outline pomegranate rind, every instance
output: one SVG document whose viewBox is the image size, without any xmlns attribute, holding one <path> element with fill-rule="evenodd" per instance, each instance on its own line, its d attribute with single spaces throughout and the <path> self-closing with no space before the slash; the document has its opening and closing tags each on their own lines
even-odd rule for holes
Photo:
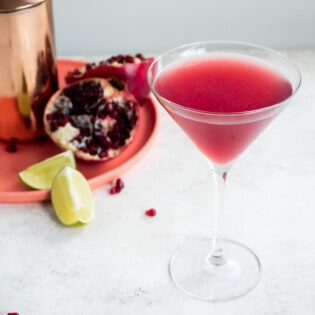
<svg viewBox="0 0 315 315">
<path fill-rule="evenodd" d="M 56 92 L 47 103 L 44 114 L 44 127 L 45 131 L 52 140 L 59 147 L 64 150 L 71 150 L 77 158 L 86 161 L 107 161 L 120 155 L 129 145 L 133 140 L 138 129 L 140 112 L 139 108 L 139 104 L 135 97 L 125 88 L 113 86 L 110 79 L 92 78 L 90 79 L 82 80 L 75 82 Z M 65 118 L 69 121 L 55 130 L 52 127 L 51 116 L 56 114 L 61 98 L 65 97 L 64 93 L 66 89 L 75 87 L 84 84 L 99 84 L 103 90 L 101 98 L 96 102 L 97 113 L 85 113 L 78 115 L 73 113 L 65 114 Z M 75 124 L 75 120 L 79 115 L 88 117 L 90 129 L 90 136 L 81 136 L 80 128 Z M 105 117 L 100 117 L 100 111 L 104 106 L 108 106 L 109 103 L 113 103 L 120 112 L 124 119 L 118 118 L 114 118 L 109 115 L 105 115 Z M 120 139 L 118 144 L 111 142 L 110 133 L 120 124 L 126 134 L 124 138 Z M 95 141 L 95 134 L 96 130 L 103 137 L 107 139 L 107 143 L 103 145 Z M 88 143 L 92 143 L 96 149 L 97 153 L 89 151 Z M 72 102 L 73 109 L 76 111 L 76 103 Z M 79 138 L 85 143 L 80 143 Z M 80 99 L 79 93 L 76 97 Z"/>
<path fill-rule="evenodd" d="M 148 98 L 150 94 L 150 89 L 147 82 L 146 75 L 148 69 L 151 64 L 154 60 L 154 57 L 146 58 L 141 56 L 141 58 L 135 57 L 131 57 L 134 59 L 134 63 L 128 62 L 121 63 L 117 62 L 111 62 L 110 60 L 117 57 L 112 57 L 106 60 L 103 60 L 97 63 L 88 63 L 81 68 L 77 68 L 72 71 L 70 71 L 66 74 L 65 79 L 66 83 L 70 84 L 79 80 L 97 77 L 102 78 L 109 79 L 107 78 L 115 77 L 123 81 L 127 84 L 129 91 L 141 102 Z M 123 56 L 124 58 L 127 56 Z"/>
</svg>

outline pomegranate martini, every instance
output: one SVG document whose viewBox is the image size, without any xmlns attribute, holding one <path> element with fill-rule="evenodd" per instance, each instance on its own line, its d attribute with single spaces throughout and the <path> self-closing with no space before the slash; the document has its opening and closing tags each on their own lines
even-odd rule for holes
<svg viewBox="0 0 315 315">
<path fill-rule="evenodd" d="M 214 227 L 212 238 L 204 240 L 180 250 L 173 257 L 170 264 L 170 273 L 176 285 L 184 292 L 194 297 L 210 301 L 227 300 L 243 295 L 256 286 L 261 276 L 261 268 L 259 259 L 251 249 L 235 241 L 224 239 L 221 230 L 224 195 L 224 188 L 228 172 L 235 161 L 253 141 L 285 107 L 298 90 L 301 80 L 300 72 L 287 58 L 272 50 L 260 46 L 236 42 L 202 42 L 179 47 L 164 54 L 155 60 L 148 70 L 148 82 L 154 95 L 169 114 L 193 142 L 207 160 L 213 176 L 215 186 Z"/>
</svg>

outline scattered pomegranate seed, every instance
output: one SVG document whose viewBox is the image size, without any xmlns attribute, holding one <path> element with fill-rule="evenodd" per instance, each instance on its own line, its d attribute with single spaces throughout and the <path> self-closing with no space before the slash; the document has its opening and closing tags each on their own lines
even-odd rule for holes
<svg viewBox="0 0 315 315">
<path fill-rule="evenodd" d="M 145 212 L 145 215 L 152 217 L 154 217 L 156 214 L 156 210 L 153 208 L 149 208 L 151 209 L 147 209 Z"/>
<path fill-rule="evenodd" d="M 115 182 L 113 187 L 111 187 L 109 192 L 113 195 L 114 194 L 120 193 L 121 191 L 124 187 L 124 183 L 121 178 L 117 178 Z"/>
<path fill-rule="evenodd" d="M 122 189 L 124 188 L 124 183 L 121 178 L 118 178 L 116 181 L 115 187 Z"/>
<path fill-rule="evenodd" d="M 7 313 L 7 315 L 19 315 L 19 313 L 15 312 L 10 312 L 12 313 Z"/>
<path fill-rule="evenodd" d="M 10 153 L 15 153 L 17 150 L 17 144 L 18 140 L 15 138 L 11 138 L 6 145 L 5 150 Z"/>
<path fill-rule="evenodd" d="M 109 192 L 111 192 L 109 193 L 113 195 L 114 194 L 120 193 L 121 189 L 117 187 L 113 186 L 115 187 L 111 187 Z"/>
</svg>

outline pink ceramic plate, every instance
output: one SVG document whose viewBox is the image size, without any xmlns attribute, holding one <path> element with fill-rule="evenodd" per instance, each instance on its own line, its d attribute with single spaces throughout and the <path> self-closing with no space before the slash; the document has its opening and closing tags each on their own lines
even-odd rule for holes
<svg viewBox="0 0 315 315">
<path fill-rule="evenodd" d="M 60 150 L 48 139 L 45 140 L 26 144 L 19 144 L 18 149 L 16 153 L 8 153 L 5 149 L 5 143 L 0 143 L 0 170 L 1 174 L 0 181 L 0 202 L 5 203 L 19 203 L 43 201 L 50 199 L 50 190 L 32 190 L 21 183 L 18 177 L 18 173 L 30 165 L 60 152 Z M 141 108 L 139 128 L 133 141 L 121 155 L 111 161 L 89 164 L 82 162 L 77 163 L 78 168 L 86 177 L 92 189 L 97 188 L 111 181 L 120 176 L 136 164 L 145 155 L 152 144 L 157 131 L 158 115 L 155 105 L 150 99 Z M 61 88 L 65 84 L 63 79 L 66 72 L 84 64 L 82 61 L 70 60 L 58 60 L 58 68 L 59 80 Z"/>
</svg>

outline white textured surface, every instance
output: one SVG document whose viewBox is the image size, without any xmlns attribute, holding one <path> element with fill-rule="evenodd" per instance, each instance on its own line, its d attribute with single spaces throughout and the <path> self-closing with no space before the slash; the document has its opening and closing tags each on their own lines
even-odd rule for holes
<svg viewBox="0 0 315 315">
<path fill-rule="evenodd" d="M 230 171 L 227 188 L 225 236 L 245 243 L 257 253 L 263 263 L 263 276 L 258 286 L 246 296 L 229 302 L 214 304 L 193 299 L 180 292 L 173 284 L 168 274 L 168 263 L 173 252 L 185 243 L 205 238 L 211 234 L 212 186 L 205 162 L 169 118 L 161 110 L 159 130 L 154 146 L 141 162 L 123 176 L 125 188 L 119 195 L 110 196 L 107 185 L 94 191 L 97 210 L 95 222 L 77 229 L 64 227 L 56 219 L 50 202 L 20 205 L 0 204 L 0 315 L 15 311 L 21 315 L 56 314 L 76 315 L 85 314 L 99 315 L 103 314 L 128 315 L 150 314 L 281 315 L 315 315 L 315 93 L 315 51 L 295 51 L 287 54 L 300 67 L 303 77 L 302 87 L 294 101 L 243 155 Z M 157 216 L 153 218 L 144 216 L 144 211 L 151 207 L 157 208 Z"/>
</svg>

